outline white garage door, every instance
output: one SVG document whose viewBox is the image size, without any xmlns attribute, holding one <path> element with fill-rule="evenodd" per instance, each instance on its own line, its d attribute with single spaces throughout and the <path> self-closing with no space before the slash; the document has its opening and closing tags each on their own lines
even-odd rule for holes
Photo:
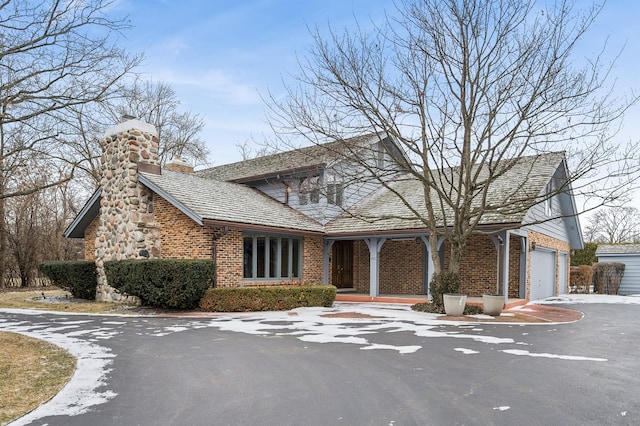
<svg viewBox="0 0 640 426">
<path fill-rule="evenodd" d="M 536 248 L 531 254 L 531 278 L 530 299 L 531 301 L 550 297 L 555 295 L 555 279 L 556 255 L 555 251 L 551 251 L 540 248 Z"/>
</svg>

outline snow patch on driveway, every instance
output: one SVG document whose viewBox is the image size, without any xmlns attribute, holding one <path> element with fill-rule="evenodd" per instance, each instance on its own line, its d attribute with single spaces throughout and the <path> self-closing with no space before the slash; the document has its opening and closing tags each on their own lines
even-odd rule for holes
<svg viewBox="0 0 640 426">
<path fill-rule="evenodd" d="M 609 359 L 601 358 L 595 358 L 579 356 L 561 355 L 552 354 L 546 353 L 532 353 L 525 350 L 520 350 L 513 349 L 509 350 L 502 350 L 502 352 L 513 355 L 520 356 L 539 357 L 543 358 L 558 359 L 576 361 L 588 361 L 605 362 Z"/>
<path fill-rule="evenodd" d="M 534 301 L 532 303 L 541 305 L 562 304 L 589 304 L 593 303 L 612 304 L 636 304 L 640 305 L 640 299 L 637 295 L 631 296 L 605 295 L 601 294 L 567 294 Z"/>
<path fill-rule="evenodd" d="M 463 348 L 454 348 L 455 351 L 461 352 L 466 355 L 477 354 L 480 352 L 474 350 Z"/>
<path fill-rule="evenodd" d="M 87 412 L 93 406 L 104 403 L 117 395 L 112 391 L 98 391 L 97 389 L 107 385 L 107 376 L 111 371 L 110 366 L 115 355 L 111 353 L 111 350 L 89 341 L 79 339 L 71 335 L 68 330 L 68 326 L 63 325 L 58 329 L 50 323 L 46 329 L 41 329 L 42 325 L 31 326 L 16 322 L 5 321 L 0 324 L 0 330 L 12 331 L 27 336 L 43 340 L 63 348 L 77 358 L 77 365 L 76 370 L 71 379 L 63 389 L 52 399 L 11 424 L 12 426 L 25 425 L 44 417 L 58 415 L 74 416 Z"/>
</svg>

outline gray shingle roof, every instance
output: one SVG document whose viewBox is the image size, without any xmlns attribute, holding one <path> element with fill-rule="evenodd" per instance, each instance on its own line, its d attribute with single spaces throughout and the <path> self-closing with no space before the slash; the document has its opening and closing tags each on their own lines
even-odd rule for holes
<svg viewBox="0 0 640 426">
<path fill-rule="evenodd" d="M 256 158 L 234 163 L 217 166 L 196 172 L 197 176 L 225 181 L 247 181 L 254 177 L 261 177 L 272 176 L 296 169 L 302 169 L 329 164 L 345 156 L 350 148 L 369 145 L 385 137 L 376 133 L 352 138 L 342 141 L 333 142 L 305 147 L 271 155 Z"/>
<path fill-rule="evenodd" d="M 640 254 L 640 244 L 599 244 L 596 250 L 596 256 L 604 254 L 625 254 L 623 255 L 632 254 Z"/>
<path fill-rule="evenodd" d="M 321 224 L 297 211 L 255 190 L 244 185 L 202 178 L 194 175 L 163 170 L 161 175 L 145 173 L 140 173 L 140 182 L 178 207 L 195 220 L 200 223 L 204 220 L 220 221 L 312 232 L 324 232 Z"/>
<path fill-rule="evenodd" d="M 425 225 L 394 192 L 399 194 L 423 217 L 427 216 L 422 183 L 410 175 L 404 175 L 390 183 L 390 189 L 380 188 L 361 202 L 328 223 L 325 229 L 328 234 L 379 232 L 398 230 L 423 229 Z M 527 213 L 527 200 L 540 194 L 564 158 L 564 153 L 552 153 L 538 156 L 524 157 L 511 161 L 509 170 L 493 182 L 485 204 L 494 207 L 483 215 L 480 224 L 485 225 L 516 223 L 522 223 Z M 448 207 L 435 212 L 440 216 L 452 217 L 453 211 Z M 437 195 L 432 192 L 432 199 L 437 209 Z M 473 207 L 479 208 L 481 204 L 479 199 Z M 487 174 L 481 172 L 480 178 Z M 443 171 L 445 175 L 450 169 Z M 442 220 L 438 225 L 444 225 Z"/>
</svg>

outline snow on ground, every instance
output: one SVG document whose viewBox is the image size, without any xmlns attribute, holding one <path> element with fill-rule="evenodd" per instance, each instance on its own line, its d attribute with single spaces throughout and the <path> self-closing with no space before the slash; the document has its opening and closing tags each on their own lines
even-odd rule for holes
<svg viewBox="0 0 640 426">
<path fill-rule="evenodd" d="M 623 296 L 613 295 L 589 294 L 565 294 L 559 296 L 546 298 L 546 299 L 537 300 L 531 303 L 544 305 L 549 304 L 581 304 L 592 303 L 615 304 L 640 304 L 640 295 Z"/>
<path fill-rule="evenodd" d="M 588 361 L 605 362 L 609 360 L 602 358 L 594 358 L 578 356 L 559 355 L 544 353 L 532 353 L 528 351 L 524 350 L 500 350 L 502 352 L 518 356 L 522 356 L 537 357 L 555 359 L 559 359 L 575 361 Z"/>
<path fill-rule="evenodd" d="M 390 345 L 375 341 L 386 333 L 409 333 L 421 338 L 450 338 L 493 345 L 525 345 L 529 343 L 490 335 L 476 324 L 438 319 L 440 315 L 416 312 L 406 305 L 351 303 L 336 303 L 330 308 L 301 308 L 286 312 L 267 312 L 220 314 L 214 318 L 182 319 L 177 318 L 166 326 L 153 325 L 145 317 L 121 316 L 120 320 L 102 321 L 106 317 L 116 317 L 120 315 L 96 316 L 92 319 L 72 320 L 74 315 L 69 313 L 46 313 L 62 317 L 56 322 L 40 317 L 31 321 L 14 321 L 0 318 L 0 330 L 10 331 L 45 340 L 66 349 L 77 358 L 77 369 L 69 383 L 52 400 L 14 422 L 11 426 L 26 424 L 43 417 L 53 415 L 78 415 L 116 396 L 113 391 L 97 389 L 109 387 L 108 378 L 115 353 L 97 343 L 121 333 L 121 327 L 132 325 L 137 328 L 137 334 L 161 338 L 170 334 L 203 328 L 215 328 L 219 330 L 266 336 L 290 336 L 305 342 L 322 344 L 333 343 L 359 345 L 361 350 L 392 350 L 401 355 L 414 353 L 423 347 L 418 345 Z M 536 301 L 536 304 L 619 303 L 626 304 L 640 304 L 640 297 L 573 294 Z M 535 353 L 519 349 L 505 348 L 500 352 L 515 356 L 541 357 L 567 361 L 587 361 L 606 362 L 606 359 L 557 354 Z M 0 309 L 0 311 L 40 316 L 46 312 L 31 310 Z M 458 347 L 453 350 L 467 356 L 478 353 L 478 350 Z M 495 407 L 502 412 L 510 407 Z M 529 333 L 521 333 L 524 339 Z"/>
<path fill-rule="evenodd" d="M 70 380 L 62 390 L 52 399 L 11 424 L 12 426 L 25 425 L 43 417 L 55 415 L 77 415 L 86 412 L 93 406 L 104 403 L 117 395 L 111 391 L 98 391 L 97 389 L 107 384 L 107 375 L 111 372 L 110 366 L 115 355 L 109 349 L 92 342 L 73 336 L 71 330 L 79 327 L 84 321 L 77 321 L 61 322 L 61 327 L 37 325 L 31 325 L 21 321 L 16 322 L 4 320 L 0 322 L 0 331 L 5 330 L 44 340 L 65 349 L 77 359 L 76 370 Z"/>
</svg>

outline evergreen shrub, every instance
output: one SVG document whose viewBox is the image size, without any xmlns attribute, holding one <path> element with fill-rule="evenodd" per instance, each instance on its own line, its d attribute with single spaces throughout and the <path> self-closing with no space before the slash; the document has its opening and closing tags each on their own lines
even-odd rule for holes
<svg viewBox="0 0 640 426">
<path fill-rule="evenodd" d="M 207 290 L 200 303 L 201 311 L 222 312 L 272 311 L 289 310 L 300 307 L 331 307 L 335 301 L 336 287 L 329 285 L 310 285 L 308 286 L 283 286 L 261 287 L 233 287 L 211 288 Z"/>
<path fill-rule="evenodd" d="M 74 297 L 89 300 L 95 300 L 97 283 L 96 280 L 96 267 L 94 262 L 89 260 L 76 260 L 74 261 L 54 261 L 41 263 L 38 267 L 41 272 L 51 280 L 52 284 L 62 289 L 70 292 Z"/>
<path fill-rule="evenodd" d="M 143 305 L 162 308 L 177 309 L 191 309 L 197 307 L 206 290 L 214 284 L 215 264 L 213 260 L 175 259 L 134 259 L 130 260 L 106 261 L 104 266 L 108 284 L 122 293 L 137 296 Z"/>
</svg>

